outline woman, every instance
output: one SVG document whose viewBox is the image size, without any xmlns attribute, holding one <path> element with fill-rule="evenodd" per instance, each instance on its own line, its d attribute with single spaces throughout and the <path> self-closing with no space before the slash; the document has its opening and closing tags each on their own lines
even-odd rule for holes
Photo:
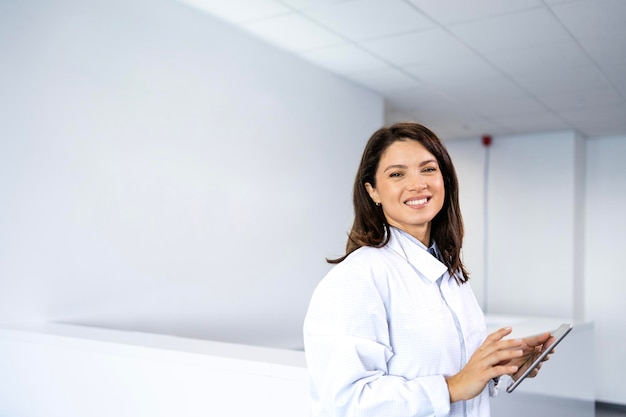
<svg viewBox="0 0 626 417">
<path fill-rule="evenodd" d="M 304 324 L 305 352 L 310 373 L 314 416 L 489 416 L 488 397 L 500 375 L 518 376 L 538 353 L 550 334 L 519 340 L 504 340 L 512 329 L 503 328 L 487 336 L 484 316 L 468 283 L 469 275 L 461 260 L 463 225 L 458 198 L 458 184 L 454 166 L 443 144 L 429 129 L 416 123 L 399 123 L 376 131 L 366 145 L 354 183 L 353 198 L 355 217 L 348 239 L 345 256 L 328 262 L 337 264 L 320 283 L 314 292 Z"/>
</svg>

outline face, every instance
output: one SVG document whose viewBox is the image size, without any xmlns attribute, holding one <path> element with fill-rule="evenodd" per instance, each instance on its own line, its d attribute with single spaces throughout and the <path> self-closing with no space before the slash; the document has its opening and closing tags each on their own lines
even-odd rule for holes
<svg viewBox="0 0 626 417">
<path fill-rule="evenodd" d="M 436 216 L 443 207 L 445 195 L 444 182 L 437 160 L 422 144 L 414 140 L 395 141 L 385 150 L 380 159 L 376 174 L 376 187 L 369 183 L 364 184 L 373 202 L 381 204 L 384 214 L 389 225 L 394 226 L 412 235 L 428 247 L 430 243 L 430 228 L 432 219 Z"/>
</svg>

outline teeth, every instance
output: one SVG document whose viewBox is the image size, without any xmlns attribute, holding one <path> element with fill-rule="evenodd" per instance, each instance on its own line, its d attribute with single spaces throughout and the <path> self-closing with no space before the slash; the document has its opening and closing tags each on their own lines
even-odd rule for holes
<svg viewBox="0 0 626 417">
<path fill-rule="evenodd" d="M 425 197 L 424 199 L 416 200 L 407 201 L 406 204 L 409 205 L 419 205 L 424 204 L 428 201 L 427 200 Z"/>
</svg>

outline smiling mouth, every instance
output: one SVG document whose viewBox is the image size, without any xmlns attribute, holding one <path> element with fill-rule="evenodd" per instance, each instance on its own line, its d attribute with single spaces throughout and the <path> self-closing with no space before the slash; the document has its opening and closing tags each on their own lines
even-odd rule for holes
<svg viewBox="0 0 626 417">
<path fill-rule="evenodd" d="M 410 200 L 405 202 L 406 205 L 413 206 L 422 205 L 427 203 L 428 202 L 428 198 L 422 198 L 424 199 L 414 200 Z"/>
</svg>

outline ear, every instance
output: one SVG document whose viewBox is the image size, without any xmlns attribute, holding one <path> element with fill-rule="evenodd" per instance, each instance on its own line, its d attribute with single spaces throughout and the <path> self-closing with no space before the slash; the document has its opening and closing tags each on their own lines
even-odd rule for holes
<svg viewBox="0 0 626 417">
<path fill-rule="evenodd" d="M 380 204 L 381 201 L 377 192 L 375 188 L 369 183 L 365 183 L 365 186 L 366 190 L 371 198 L 376 204 Z"/>
</svg>

